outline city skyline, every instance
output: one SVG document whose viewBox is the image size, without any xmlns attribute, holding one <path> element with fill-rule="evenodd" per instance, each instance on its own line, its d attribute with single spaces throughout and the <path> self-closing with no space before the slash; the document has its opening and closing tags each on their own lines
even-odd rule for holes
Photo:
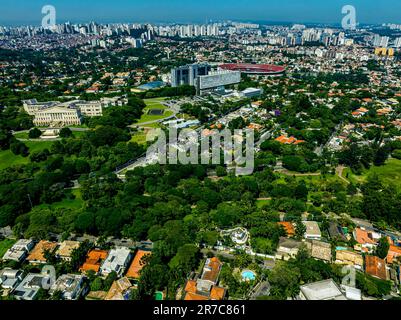
<svg viewBox="0 0 401 320">
<path fill-rule="evenodd" d="M 208 21 L 234 20 L 254 22 L 309 23 L 340 24 L 343 17 L 341 10 L 344 5 L 352 5 L 356 8 L 357 22 L 364 24 L 378 24 L 388 22 L 396 23 L 401 22 L 401 18 L 398 13 L 401 9 L 401 3 L 393 0 L 376 1 L 368 0 L 354 0 L 352 4 L 344 0 L 333 0 L 329 3 L 323 3 L 317 0 L 302 1 L 292 0 L 252 0 L 218 1 L 206 0 L 201 2 L 174 0 L 167 2 L 160 0 L 145 1 L 139 0 L 120 0 L 117 5 L 105 0 L 94 1 L 90 0 L 84 2 L 75 0 L 67 2 L 58 0 L 51 1 L 33 0 L 28 2 L 24 0 L 4 0 L 0 24 L 5 25 L 39 25 L 43 16 L 41 12 L 43 5 L 53 5 L 57 11 L 57 22 L 62 23 L 68 21 L 79 23 L 91 21 L 102 23 L 132 22 L 167 23 L 204 23 Z"/>
</svg>

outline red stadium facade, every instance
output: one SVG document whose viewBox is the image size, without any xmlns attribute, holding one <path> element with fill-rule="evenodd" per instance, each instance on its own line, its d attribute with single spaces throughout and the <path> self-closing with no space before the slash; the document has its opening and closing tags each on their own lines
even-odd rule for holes
<svg viewBox="0 0 401 320">
<path fill-rule="evenodd" d="M 239 71 L 246 74 L 264 75 L 277 76 L 282 75 L 286 71 L 285 67 L 275 65 L 263 64 L 222 64 L 224 65 L 220 65 L 220 68 L 224 70 Z"/>
</svg>

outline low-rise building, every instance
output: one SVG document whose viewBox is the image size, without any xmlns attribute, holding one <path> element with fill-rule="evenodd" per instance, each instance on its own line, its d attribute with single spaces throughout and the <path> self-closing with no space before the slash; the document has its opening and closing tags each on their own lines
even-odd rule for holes
<svg viewBox="0 0 401 320">
<path fill-rule="evenodd" d="M 306 245 L 303 242 L 292 239 L 282 237 L 279 239 L 279 243 L 278 248 L 276 254 L 276 259 L 283 260 L 289 260 L 290 258 L 294 258 L 297 254 L 302 245 Z"/>
<path fill-rule="evenodd" d="M 201 277 L 195 281 L 196 280 L 188 280 L 185 287 L 185 296 L 184 300 L 223 300 L 227 291 L 224 288 L 217 286 L 218 278 L 220 274 L 221 268 L 223 264 L 221 262 L 217 257 L 213 257 L 206 260 Z"/>
<path fill-rule="evenodd" d="M 366 257 L 365 255 L 365 269 L 366 273 L 376 278 L 383 279 L 381 280 L 386 280 L 388 279 L 388 275 L 385 260 L 382 259 L 376 256 L 367 255 Z"/>
<path fill-rule="evenodd" d="M 325 280 L 319 281 L 314 283 L 306 284 L 300 287 L 300 292 L 299 296 L 300 300 L 348 300 L 341 291 L 337 284 L 331 279 L 327 279 L 329 280 Z"/>
<path fill-rule="evenodd" d="M 129 300 L 129 298 L 131 291 L 132 285 L 128 278 L 127 277 L 123 277 L 123 278 L 117 280 L 113 282 L 113 283 L 104 300 Z"/>
<path fill-rule="evenodd" d="M 390 244 L 389 250 L 386 259 L 387 263 L 391 264 L 401 257 L 401 247 Z"/>
<path fill-rule="evenodd" d="M 303 221 L 304 226 L 305 224 L 306 230 L 304 237 L 305 239 L 314 240 L 320 240 L 321 238 L 321 232 L 318 223 L 315 221 Z"/>
<path fill-rule="evenodd" d="M 322 242 L 322 241 L 313 240 L 310 242 L 310 246 L 311 256 L 314 258 L 330 262 L 332 257 L 331 246 L 329 243 Z"/>
<path fill-rule="evenodd" d="M 35 244 L 36 243 L 32 240 L 24 239 L 20 239 L 8 250 L 7 250 L 2 259 L 5 260 L 10 260 L 14 261 L 21 262 L 25 259 L 28 253 L 34 248 Z"/>
<path fill-rule="evenodd" d="M 140 277 L 140 273 L 143 268 L 145 265 L 143 261 L 143 258 L 147 256 L 151 255 L 151 252 L 142 250 L 138 250 L 136 253 L 134 258 L 126 274 L 126 277 L 134 279 L 139 279 Z"/>
<path fill-rule="evenodd" d="M 47 261 L 44 255 L 46 251 L 54 252 L 56 249 L 58 245 L 57 243 L 43 240 L 41 240 L 34 248 L 30 253 L 26 260 L 30 262 L 35 264 L 38 263 L 46 263 Z"/>
<path fill-rule="evenodd" d="M 80 242 L 76 241 L 67 241 L 69 240 L 62 242 L 56 252 L 56 253 L 62 260 L 67 261 L 71 261 L 71 255 L 74 250 L 79 248 L 80 244 Z"/>
<path fill-rule="evenodd" d="M 292 222 L 278 222 L 278 224 L 282 226 L 284 229 L 288 237 L 292 237 L 295 236 L 295 230 L 294 226 Z"/>
<path fill-rule="evenodd" d="M 18 284 L 22 281 L 22 277 L 23 273 L 21 270 L 15 270 L 8 268 L 6 268 L 0 271 L 0 285 L 3 289 L 7 289 L 11 290 L 15 289 Z"/>
<path fill-rule="evenodd" d="M 38 293 L 39 289 L 49 289 L 50 285 L 50 280 L 49 275 L 29 273 L 23 280 L 12 293 L 15 298 L 19 300 L 34 300 Z"/>
<path fill-rule="evenodd" d="M 381 234 L 361 228 L 356 228 L 353 233 L 355 239 L 359 245 L 360 249 L 365 252 L 372 252 L 373 250 L 377 245 L 378 241 L 381 237 Z"/>
<path fill-rule="evenodd" d="M 62 274 L 51 287 L 49 292 L 52 296 L 57 291 L 61 292 L 63 299 L 68 300 L 77 300 L 80 296 L 84 288 L 84 281 L 85 277 L 81 275 L 67 274 Z"/>
<path fill-rule="evenodd" d="M 88 253 L 87 258 L 83 265 L 80 267 L 80 271 L 83 272 L 88 272 L 86 271 L 92 270 L 98 273 L 101 265 L 108 255 L 108 251 L 103 250 L 93 249 Z"/>
<path fill-rule="evenodd" d="M 347 240 L 341 227 L 335 222 L 330 222 L 328 231 L 331 239 L 334 239 L 346 241 Z"/>
<path fill-rule="evenodd" d="M 364 262 L 362 255 L 356 252 L 354 252 L 347 250 L 336 250 L 336 258 L 335 263 L 340 264 L 351 265 L 360 270 L 363 268 Z"/>
<path fill-rule="evenodd" d="M 110 251 L 109 254 L 103 263 L 100 269 L 101 274 L 105 276 L 109 275 L 113 271 L 117 273 L 118 277 L 121 277 L 124 273 L 131 259 L 131 252 L 128 248 L 120 247 L 122 248 L 117 248 Z"/>
</svg>

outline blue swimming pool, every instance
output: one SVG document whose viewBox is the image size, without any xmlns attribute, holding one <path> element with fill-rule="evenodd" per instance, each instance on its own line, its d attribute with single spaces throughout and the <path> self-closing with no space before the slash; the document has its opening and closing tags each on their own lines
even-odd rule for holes
<svg viewBox="0 0 401 320">
<path fill-rule="evenodd" d="M 243 280 L 248 281 L 252 281 L 256 279 L 256 275 L 255 272 L 248 270 L 246 270 L 241 273 L 241 275 Z"/>
</svg>

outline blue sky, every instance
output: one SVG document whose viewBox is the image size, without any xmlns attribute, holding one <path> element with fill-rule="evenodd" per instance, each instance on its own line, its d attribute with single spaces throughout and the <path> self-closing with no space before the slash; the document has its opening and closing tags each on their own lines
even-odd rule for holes
<svg viewBox="0 0 401 320">
<path fill-rule="evenodd" d="M 228 19 L 250 21 L 263 21 L 340 23 L 342 18 L 341 9 L 343 5 L 351 4 L 355 6 L 357 11 L 357 20 L 361 23 L 379 23 L 388 22 L 401 23 L 401 0 L 395 0 L 196 0 L 76 0 L 1 0 L 0 15 L 0 24 L 39 24 L 42 18 L 41 9 L 44 5 L 52 5 L 56 8 L 58 22 L 70 21 L 75 22 L 89 21 L 108 22 L 203 22 L 207 19 L 212 20 Z"/>
</svg>

